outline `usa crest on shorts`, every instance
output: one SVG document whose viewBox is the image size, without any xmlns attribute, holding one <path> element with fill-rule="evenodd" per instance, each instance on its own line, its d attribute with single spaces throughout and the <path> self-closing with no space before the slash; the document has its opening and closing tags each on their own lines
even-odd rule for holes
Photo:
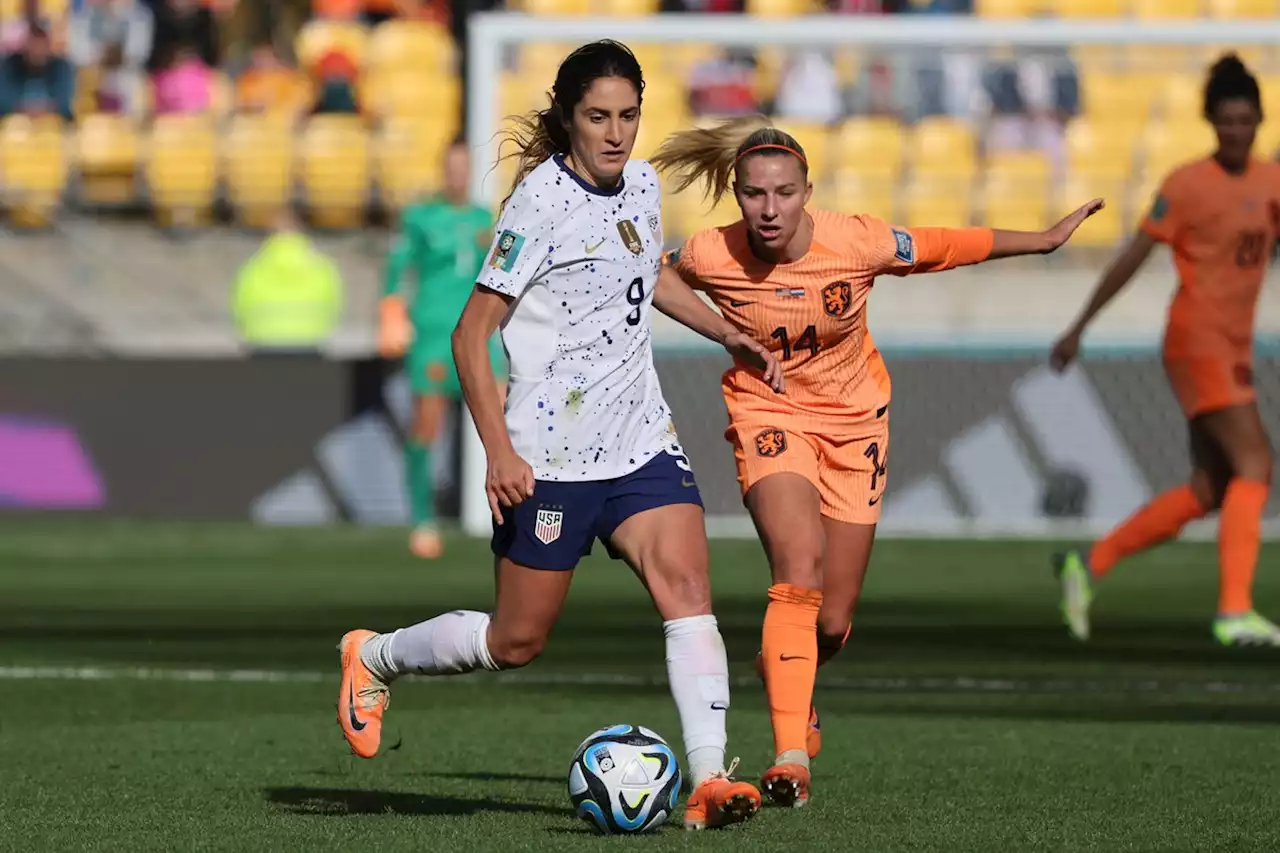
<svg viewBox="0 0 1280 853">
<path fill-rule="evenodd" d="M 537 513 L 534 533 L 536 538 L 545 545 L 549 545 L 558 539 L 562 531 L 563 512 L 559 510 L 539 509 Z"/>
</svg>

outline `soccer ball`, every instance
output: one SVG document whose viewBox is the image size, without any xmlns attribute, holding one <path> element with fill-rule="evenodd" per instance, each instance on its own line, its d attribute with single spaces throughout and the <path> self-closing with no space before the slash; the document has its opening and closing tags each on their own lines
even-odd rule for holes
<svg viewBox="0 0 1280 853">
<path fill-rule="evenodd" d="M 676 804 L 681 784 L 681 773 L 674 752 L 659 735 L 643 727 L 621 724 L 600 729 L 584 740 L 575 753 L 568 775 L 568 789 L 578 817 L 590 823 L 602 834 L 633 834 L 651 831 L 665 822 Z"/>
</svg>

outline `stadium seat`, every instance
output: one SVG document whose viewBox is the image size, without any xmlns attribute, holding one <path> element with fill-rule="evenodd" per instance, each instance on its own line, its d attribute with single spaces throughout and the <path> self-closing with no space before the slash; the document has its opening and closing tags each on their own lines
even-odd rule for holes
<svg viewBox="0 0 1280 853">
<path fill-rule="evenodd" d="M 1052 15 L 1064 18 L 1075 18 L 1102 19 L 1122 17 L 1126 14 L 1127 0 L 1046 0 L 1046 10 Z"/>
<path fill-rule="evenodd" d="M 895 179 L 901 171 L 903 162 L 904 140 L 902 128 L 896 119 L 881 117 L 854 117 L 845 121 L 836 132 L 833 141 L 833 161 L 839 169 L 866 176 L 882 176 Z"/>
<path fill-rule="evenodd" d="M 1054 209 L 1050 211 L 1050 218 L 1055 220 L 1092 198 L 1105 198 L 1106 206 L 1083 223 L 1072 239 L 1072 244 L 1084 247 L 1114 246 L 1124 239 L 1126 228 L 1126 212 L 1127 202 L 1124 181 L 1110 178 L 1070 177 L 1064 183 Z"/>
<path fill-rule="evenodd" d="M 969 127 L 953 119 L 933 117 L 920 120 L 912 130 L 908 139 L 908 164 L 916 175 L 943 176 L 955 179 L 970 179 L 976 170 L 976 146 L 973 134 Z"/>
<path fill-rule="evenodd" d="M 1274 0 L 1206 0 L 1205 4 L 1208 11 L 1212 17 L 1226 19 L 1266 19 L 1280 16 L 1280 5 Z"/>
<path fill-rule="evenodd" d="M 971 194 L 969 181 L 952 177 L 926 177 L 917 176 L 905 186 L 903 202 L 901 208 L 902 224 L 911 227 L 968 227 L 971 223 Z"/>
<path fill-rule="evenodd" d="M 1264 117 L 1264 122 L 1271 122 L 1280 123 L 1280 75 L 1260 75 L 1259 79 Z"/>
<path fill-rule="evenodd" d="M 439 124 L 429 119 L 396 118 L 387 121 L 376 138 L 374 148 L 374 177 L 383 205 L 392 210 L 398 210 L 439 187 L 441 179 L 441 166 L 443 154 L 451 139 L 451 135 L 442 133 Z M 475 164 L 487 170 L 489 164 Z"/>
<path fill-rule="evenodd" d="M 601 0 L 599 7 L 602 13 L 611 17 L 643 17 L 659 13 L 661 0 Z"/>
<path fill-rule="evenodd" d="M 1005 154 L 989 162 L 982 179 L 981 189 L 983 220 L 988 227 L 1013 230 L 1040 230 L 1048 225 L 1048 194 L 1050 171 L 1049 163 L 1042 155 L 1026 154 Z"/>
<path fill-rule="evenodd" d="M 207 223 L 211 214 L 218 182 L 218 166 L 217 147 L 213 121 L 207 116 L 168 115 L 156 117 L 151 131 L 145 172 L 152 205 L 161 224 L 187 226 Z"/>
<path fill-rule="evenodd" d="M 801 122 L 781 122 L 779 128 L 794 136 L 804 150 L 811 180 L 822 180 L 828 175 L 831 167 L 831 130 L 827 125 Z"/>
<path fill-rule="evenodd" d="M 372 71 L 398 70 L 403 71 L 414 70 L 429 75 L 453 71 L 456 56 L 451 34 L 440 25 L 426 21 L 392 20 L 374 28 L 368 39 L 365 57 L 365 68 Z"/>
<path fill-rule="evenodd" d="M 716 45 L 690 42 L 682 42 L 669 45 L 665 51 L 666 69 L 669 73 L 675 74 L 682 80 L 690 80 L 690 73 L 694 67 L 700 63 L 711 60 L 722 54 L 722 48 Z"/>
<path fill-rule="evenodd" d="M 891 222 L 895 221 L 896 213 L 895 197 L 896 180 L 890 176 L 873 174 L 851 169 L 841 169 L 836 172 L 832 181 L 826 182 L 831 188 L 823 202 L 835 211 L 851 214 L 868 214 Z"/>
<path fill-rule="evenodd" d="M 1165 174 L 1174 168 L 1192 160 L 1208 156 L 1216 147 L 1216 140 L 1211 127 L 1202 120 L 1173 122 L 1153 122 L 1145 129 L 1141 143 L 1140 164 L 1142 173 L 1148 177 Z"/>
<path fill-rule="evenodd" d="M 90 205 L 118 205 L 133 202 L 136 197 L 136 172 L 139 159 L 139 139 L 132 122 L 124 116 L 94 113 L 83 117 L 80 121 L 76 138 L 76 164 L 80 177 L 80 192 L 83 202 Z"/>
<path fill-rule="evenodd" d="M 6 118 L 0 125 L 0 173 L 4 178 L 4 199 L 12 223 L 19 228 L 42 227 L 51 223 L 56 215 L 66 185 L 68 168 L 61 122 L 36 120 L 19 115 Z"/>
<path fill-rule="evenodd" d="M 577 44 L 535 42 L 520 45 L 518 57 L 518 69 L 520 74 L 550 89 L 554 81 L 557 69 L 564 58 L 576 48 Z"/>
<path fill-rule="evenodd" d="M 368 42 L 368 30 L 360 24 L 349 21 L 315 19 L 302 26 L 295 41 L 295 51 L 300 68 L 309 72 L 325 53 L 335 49 L 344 52 L 359 66 L 363 64 Z"/>
<path fill-rule="evenodd" d="M 309 120 L 300 137 L 297 163 L 311 223 L 320 228 L 354 228 L 363 224 L 370 182 L 370 163 L 368 139 L 362 121 L 355 116 L 317 115 Z"/>
<path fill-rule="evenodd" d="M 535 109 L 542 109 L 547 106 L 546 85 L 525 75 L 507 71 L 500 77 L 499 86 L 500 118 L 515 115 L 523 115 Z"/>
<path fill-rule="evenodd" d="M 1135 17 L 1142 19 L 1179 19 L 1198 18 L 1201 14 L 1201 0 L 1132 0 L 1132 12 Z"/>
<path fill-rule="evenodd" d="M 563 16 L 588 15 L 592 13 L 591 0 L 520 0 L 520 7 L 525 13 L 537 16 Z"/>
<path fill-rule="evenodd" d="M 1254 155 L 1262 159 L 1275 158 L 1280 154 L 1280 112 L 1266 114 L 1276 116 L 1276 118 L 1265 120 L 1259 128 L 1254 148 Z"/>
<path fill-rule="evenodd" d="M 814 5 L 808 0 L 746 0 L 745 7 L 746 14 L 760 18 L 777 18 L 792 17 L 813 13 Z"/>
<path fill-rule="evenodd" d="M 1166 121 L 1183 122 L 1201 115 L 1203 108 L 1203 79 L 1198 75 L 1183 74 L 1169 76 L 1160 91 L 1158 98 L 1160 106 L 1159 111 Z"/>
<path fill-rule="evenodd" d="M 456 130 L 460 111 L 461 92 L 458 79 L 452 75 L 427 76 L 422 71 L 389 69 L 362 75 L 357 84 L 358 101 L 370 115 L 381 118 L 393 116 L 410 117 L 433 117 L 449 126 L 451 130 Z"/>
<path fill-rule="evenodd" d="M 1080 116 L 1067 126 L 1065 138 L 1068 168 L 1071 175 L 1120 179 L 1130 174 L 1132 169 L 1134 145 L 1145 122 L 1129 122 L 1101 121 Z"/>
<path fill-rule="evenodd" d="M 1150 115 L 1152 104 L 1163 78 L 1145 74 L 1093 70 L 1083 68 L 1080 77 L 1083 113 L 1091 118 L 1105 120 L 1143 120 Z"/>
<path fill-rule="evenodd" d="M 228 198 L 237 221 L 246 226 L 256 228 L 269 227 L 281 210 L 291 203 L 293 192 L 293 134 L 288 124 L 265 116 L 243 115 L 234 118 L 222 141 L 222 164 Z"/>
<path fill-rule="evenodd" d="M 980 17 L 998 19 L 1013 19 L 1033 17 L 1041 13 L 1044 3 L 1040 0 L 976 0 L 976 12 Z"/>
</svg>

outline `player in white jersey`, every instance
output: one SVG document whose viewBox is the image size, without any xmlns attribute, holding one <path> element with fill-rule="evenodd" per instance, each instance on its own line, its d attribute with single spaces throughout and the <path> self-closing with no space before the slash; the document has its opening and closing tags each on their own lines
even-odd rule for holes
<svg viewBox="0 0 1280 853">
<path fill-rule="evenodd" d="M 520 150 L 517 185 L 506 201 L 486 266 L 454 332 L 454 354 L 465 397 L 488 455 L 487 491 L 495 522 L 496 600 L 493 614 L 458 610 L 389 634 L 352 631 L 341 640 L 343 675 L 337 717 L 354 753 L 369 758 L 377 752 L 390 680 L 407 673 L 439 675 L 525 666 L 539 654 L 562 607 L 576 565 L 598 538 L 638 574 L 663 618 L 668 675 L 683 731 L 692 792 L 683 817 L 688 828 L 716 827 L 745 820 L 760 806 L 760 794 L 752 784 L 733 781 L 725 764 L 728 670 L 723 642 L 710 606 L 707 547 L 701 501 L 690 463 L 681 448 L 653 366 L 650 320 L 652 306 L 756 365 L 776 390 L 782 391 L 781 368 L 766 348 L 740 334 L 676 277 L 659 277 L 663 244 L 659 185 L 648 163 L 628 160 L 638 128 L 643 81 L 640 66 L 625 45 L 603 40 L 577 49 L 559 67 L 550 108 L 524 120 L 510 136 Z M 485 344 L 500 324 L 511 366 L 505 412 Z"/>
</svg>

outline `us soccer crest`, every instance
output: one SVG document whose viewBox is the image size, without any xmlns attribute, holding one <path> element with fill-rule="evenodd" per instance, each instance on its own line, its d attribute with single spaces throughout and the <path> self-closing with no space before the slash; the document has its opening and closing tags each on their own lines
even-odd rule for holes
<svg viewBox="0 0 1280 853">
<path fill-rule="evenodd" d="M 648 225 L 651 231 L 655 234 L 658 232 L 660 223 L 659 215 L 656 212 L 648 215 Z"/>
<path fill-rule="evenodd" d="M 633 223 L 629 220 L 619 220 L 617 223 L 617 228 L 622 239 L 628 250 L 637 255 L 642 254 L 644 248 L 642 240 L 638 232 Z"/>
<path fill-rule="evenodd" d="M 534 533 L 536 538 L 545 545 L 549 545 L 558 539 L 562 531 L 563 512 L 559 510 L 539 509 L 537 513 Z"/>
</svg>

